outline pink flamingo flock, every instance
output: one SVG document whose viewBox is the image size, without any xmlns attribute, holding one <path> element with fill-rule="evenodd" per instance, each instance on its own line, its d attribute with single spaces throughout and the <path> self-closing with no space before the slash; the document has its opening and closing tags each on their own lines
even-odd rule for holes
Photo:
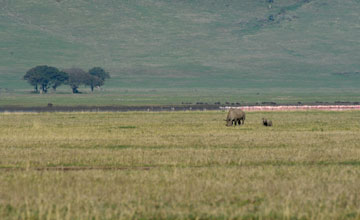
<svg viewBox="0 0 360 220">
<path fill-rule="evenodd" d="M 224 107 L 220 107 L 221 109 L 226 110 L 230 109 L 231 108 L 240 108 L 244 111 L 285 111 L 306 110 L 319 110 L 334 111 L 355 110 L 360 110 L 360 105 L 295 105 L 293 106 L 289 105 L 289 106 L 285 105 L 282 105 L 278 106 L 250 106 L 232 107 L 228 106 Z"/>
</svg>

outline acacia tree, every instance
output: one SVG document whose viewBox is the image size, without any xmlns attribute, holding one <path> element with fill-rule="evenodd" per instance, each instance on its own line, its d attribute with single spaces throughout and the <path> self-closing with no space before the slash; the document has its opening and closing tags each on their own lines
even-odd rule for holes
<svg viewBox="0 0 360 220">
<path fill-rule="evenodd" d="M 103 86 L 105 79 L 110 78 L 110 74 L 103 69 L 99 67 L 95 67 L 91 69 L 87 72 L 79 68 L 72 68 L 61 71 L 54 67 L 44 65 L 42 66 L 37 66 L 27 71 L 23 78 L 28 81 L 28 83 L 34 86 L 34 90 L 38 93 L 40 87 L 40 91 L 46 94 L 48 90 L 51 86 L 56 92 L 56 88 L 63 84 L 68 84 L 71 88 L 73 93 L 79 93 L 78 89 L 81 85 L 90 86 L 92 92 L 96 86 Z"/>
<path fill-rule="evenodd" d="M 88 85 L 90 86 L 92 93 L 94 89 L 94 87 L 99 86 L 99 87 L 103 85 L 106 79 L 110 78 L 110 74 L 100 67 L 92 67 L 88 72 L 89 74 L 93 76 L 93 77 Z"/>
<path fill-rule="evenodd" d="M 45 65 L 41 65 L 43 66 L 37 66 L 28 70 L 24 76 L 24 79 L 28 81 L 28 83 L 34 86 L 34 88 L 35 92 L 39 92 L 39 86 L 41 92 L 46 93 L 51 86 L 56 85 L 55 88 L 60 85 L 66 81 L 66 76 L 57 69 L 57 68 Z M 58 76 L 63 76 L 59 78 Z"/>
<path fill-rule="evenodd" d="M 89 80 L 90 75 L 86 72 L 83 70 L 79 68 L 72 68 L 68 69 L 62 70 L 67 73 L 69 77 L 68 80 L 67 84 L 71 87 L 73 93 L 80 93 L 78 89 L 81 85 L 87 85 Z"/>
<path fill-rule="evenodd" d="M 94 91 L 94 87 L 101 86 L 104 84 L 104 81 L 101 79 L 95 76 L 89 74 L 86 80 L 86 81 L 85 85 L 90 86 L 92 92 Z"/>
<path fill-rule="evenodd" d="M 40 84 L 41 78 L 42 78 L 40 73 L 32 69 L 28 71 L 27 71 L 23 78 L 25 79 L 23 80 L 27 80 L 27 81 L 30 85 L 34 86 L 34 90 L 36 94 L 37 93 L 39 92 L 38 85 Z"/>
<path fill-rule="evenodd" d="M 60 71 L 56 74 L 55 74 L 51 77 L 52 85 L 53 90 L 56 91 L 56 88 L 63 84 L 66 84 L 67 83 L 69 79 L 69 76 L 66 72 Z"/>
</svg>

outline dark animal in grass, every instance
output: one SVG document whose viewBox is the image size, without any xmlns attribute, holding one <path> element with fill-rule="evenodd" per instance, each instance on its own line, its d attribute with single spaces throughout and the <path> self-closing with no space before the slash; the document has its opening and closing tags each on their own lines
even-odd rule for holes
<svg viewBox="0 0 360 220">
<path fill-rule="evenodd" d="M 267 120 L 266 118 L 261 119 L 263 120 L 263 125 L 266 126 L 272 126 L 272 121 L 271 120 Z"/>
<path fill-rule="evenodd" d="M 228 113 L 227 117 L 225 121 L 226 121 L 226 126 L 230 126 L 234 125 L 236 126 L 237 124 L 240 125 L 244 124 L 245 120 L 245 112 L 240 109 L 230 109 Z"/>
</svg>

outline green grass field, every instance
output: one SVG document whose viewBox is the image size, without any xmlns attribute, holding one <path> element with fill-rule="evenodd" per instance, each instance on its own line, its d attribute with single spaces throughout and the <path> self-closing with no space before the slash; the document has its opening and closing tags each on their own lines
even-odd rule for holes
<svg viewBox="0 0 360 220">
<path fill-rule="evenodd" d="M 44 113 L 38 114 L 0 113 L 0 219 L 359 219 L 360 193 L 360 148 L 359 143 L 360 121 L 360 111 L 329 112 L 325 111 L 263 112 L 248 112 L 244 127 L 225 127 L 226 112 L 216 111 L 201 112 L 168 112 L 152 113 L 138 112 L 116 113 Z M 273 120 L 274 127 L 262 127 L 261 122 L 262 116 Z"/>
<path fill-rule="evenodd" d="M 138 89 L 106 89 L 103 91 L 96 91 L 92 94 L 89 88 L 81 88 L 82 94 L 73 94 L 64 88 L 60 88 L 55 94 L 52 90 L 49 94 L 39 94 L 29 93 L 29 90 L 10 92 L 0 92 L 0 107 L 11 106 L 47 106 L 48 103 L 52 103 L 56 106 L 76 106 L 80 105 L 85 106 L 141 106 L 164 105 L 175 105 L 203 103 L 213 104 L 219 102 L 223 105 L 230 105 L 228 103 L 239 103 L 236 105 L 258 105 L 264 102 L 274 102 L 278 104 L 299 104 L 300 101 L 303 104 L 335 104 L 339 102 L 347 102 L 357 104 L 360 102 L 360 88 L 354 89 L 349 88 L 339 90 L 330 88 L 326 89 L 322 88 L 318 90 L 295 89 L 293 88 L 271 89 L 255 88 L 249 89 L 241 88 L 235 89 L 227 88 L 201 89 L 197 88 L 179 89 Z"/>
</svg>

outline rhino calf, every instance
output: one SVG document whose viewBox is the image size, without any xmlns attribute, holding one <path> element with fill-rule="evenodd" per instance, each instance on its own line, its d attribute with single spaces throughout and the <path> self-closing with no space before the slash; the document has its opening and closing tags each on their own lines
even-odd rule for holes
<svg viewBox="0 0 360 220">
<path fill-rule="evenodd" d="M 272 121 L 271 120 L 267 120 L 266 118 L 261 119 L 263 120 L 263 125 L 266 126 L 272 126 Z"/>
<path fill-rule="evenodd" d="M 230 109 L 228 113 L 227 117 L 225 121 L 226 121 L 226 126 L 230 126 L 238 124 L 239 125 L 244 124 L 245 120 L 245 112 L 240 109 Z"/>
</svg>

